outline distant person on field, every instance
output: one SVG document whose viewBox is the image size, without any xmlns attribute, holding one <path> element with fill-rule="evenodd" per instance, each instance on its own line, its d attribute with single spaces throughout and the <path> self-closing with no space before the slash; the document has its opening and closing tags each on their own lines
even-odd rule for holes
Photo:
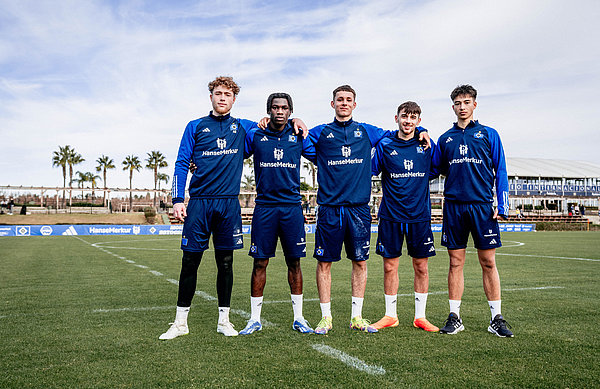
<svg viewBox="0 0 600 389">
<path fill-rule="evenodd" d="M 399 326 L 397 312 L 397 293 L 399 284 L 398 267 L 403 244 L 405 238 L 408 253 L 412 258 L 414 277 L 415 312 L 413 326 L 429 332 L 436 332 L 440 329 L 427 321 L 425 313 L 429 287 L 428 258 L 435 255 L 434 240 L 431 228 L 431 213 L 429 181 L 437 176 L 431 165 L 432 155 L 437 149 L 435 144 L 431 141 L 431 148 L 423 149 L 415 135 L 418 131 L 423 131 L 423 127 L 418 127 L 421 121 L 421 109 L 417 103 L 409 101 L 399 105 L 395 119 L 399 129 L 396 136 L 382 139 L 376 147 L 372 160 L 372 175 L 381 175 L 383 194 L 379 211 L 379 225 L 376 253 L 383 257 L 384 280 L 385 316 L 373 325 L 376 329 Z M 377 207 L 376 199 L 373 206 Z"/>
<path fill-rule="evenodd" d="M 495 259 L 495 251 L 501 244 L 498 220 L 506 220 L 509 212 L 508 193 L 508 182 L 504 150 L 498 133 L 495 129 L 483 125 L 473 119 L 476 106 L 477 91 L 471 85 L 460 85 L 451 92 L 454 112 L 458 119 L 452 128 L 443 134 L 438 140 L 439 154 L 434 155 L 434 165 L 446 178 L 444 188 L 445 205 L 443 211 L 442 245 L 447 247 L 450 259 L 448 278 L 450 313 L 444 327 L 439 331 L 444 334 L 455 334 L 465 329 L 460 314 L 460 309 L 464 286 L 464 269 L 469 232 L 472 236 L 482 270 L 483 285 L 491 313 L 491 318 L 488 331 L 501 337 L 512 337 L 513 333 L 507 328 L 507 324 L 501 313 L 501 293 L 500 280 Z M 498 207 L 494 209 L 493 189 L 495 185 Z"/>
</svg>

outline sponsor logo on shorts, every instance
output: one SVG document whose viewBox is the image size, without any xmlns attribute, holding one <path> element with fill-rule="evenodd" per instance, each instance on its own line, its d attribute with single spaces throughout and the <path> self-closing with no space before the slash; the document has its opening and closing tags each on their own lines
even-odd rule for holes
<svg viewBox="0 0 600 389">
<path fill-rule="evenodd" d="M 491 244 L 497 244 L 497 241 L 494 239 L 493 239 L 488 243 Z"/>
<path fill-rule="evenodd" d="M 434 246 L 431 246 L 429 250 L 429 252 L 435 252 L 435 250 Z"/>
<path fill-rule="evenodd" d="M 250 248 L 250 252 L 252 253 L 256 253 L 257 252 L 257 248 L 253 243 Z"/>
<path fill-rule="evenodd" d="M 243 244 L 243 241 L 240 237 L 236 243 L 237 245 L 242 244 Z"/>
</svg>

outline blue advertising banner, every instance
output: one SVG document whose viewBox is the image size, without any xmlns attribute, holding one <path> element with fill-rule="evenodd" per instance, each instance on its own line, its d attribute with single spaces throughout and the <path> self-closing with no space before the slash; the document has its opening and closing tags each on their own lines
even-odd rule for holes
<svg viewBox="0 0 600 389">
<path fill-rule="evenodd" d="M 0 226 L 0 236 L 54 236 L 95 235 L 182 235 L 183 225 L 19 225 L 16 226 Z M 500 232 L 524 232 L 535 231 L 535 224 L 507 223 L 500 223 Z M 316 230 L 316 224 L 305 224 L 305 232 L 308 234 L 314 234 Z M 441 232 L 442 228 L 442 224 L 431 224 L 432 232 Z M 243 225 L 242 230 L 243 234 L 250 234 L 251 230 L 251 225 Z M 378 224 L 372 224 L 371 229 L 371 233 L 378 233 Z"/>
</svg>

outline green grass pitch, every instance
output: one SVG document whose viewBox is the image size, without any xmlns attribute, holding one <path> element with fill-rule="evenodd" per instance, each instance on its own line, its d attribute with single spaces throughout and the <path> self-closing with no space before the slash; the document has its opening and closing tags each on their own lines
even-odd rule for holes
<svg viewBox="0 0 600 389">
<path fill-rule="evenodd" d="M 291 330 L 292 313 L 285 265 L 281 252 L 269 263 L 262 318 L 272 324 L 252 336 L 228 338 L 216 333 L 215 267 L 213 251 L 206 252 L 199 271 L 197 291 L 189 317 L 190 334 L 167 342 L 157 340 L 173 319 L 181 255 L 178 237 L 127 236 L 37 237 L 0 238 L 0 388 L 105 387 L 295 387 L 319 388 L 406 387 L 598 387 L 600 372 L 598 365 L 600 309 L 600 232 L 537 232 L 502 234 L 505 247 L 498 250 L 497 261 L 503 289 L 503 312 L 515 333 L 515 339 L 499 338 L 486 332 L 490 314 L 482 287 L 481 272 L 474 250 L 470 248 L 465 269 L 465 290 L 461 312 L 466 330 L 452 337 L 429 333 L 411 327 L 414 310 L 412 294 L 413 271 L 409 257 L 401 256 L 398 310 L 401 325 L 372 335 L 348 330 L 350 311 L 350 263 L 346 258 L 332 266 L 332 306 L 334 329 L 328 336 L 302 335 Z M 430 292 L 426 317 L 440 327 L 448 315 L 447 284 L 448 253 L 438 246 L 438 255 L 430 260 Z M 235 253 L 231 320 L 239 331 L 246 324 L 245 312 L 249 312 L 251 259 L 246 255 L 250 240 L 246 237 L 245 248 Z M 371 252 L 363 316 L 375 322 L 384 314 L 381 258 Z M 312 244 L 308 244 L 309 257 L 303 260 L 305 316 L 314 327 L 320 318 Z"/>
</svg>

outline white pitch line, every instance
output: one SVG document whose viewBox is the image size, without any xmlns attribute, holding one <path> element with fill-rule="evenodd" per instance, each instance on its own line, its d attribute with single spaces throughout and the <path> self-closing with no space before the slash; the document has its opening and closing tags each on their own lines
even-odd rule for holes
<svg viewBox="0 0 600 389">
<path fill-rule="evenodd" d="M 600 259 L 583 258 L 575 257 L 570 257 L 552 256 L 540 255 L 522 254 L 518 254 L 506 253 L 496 252 L 496 255 L 512 256 L 525 257 L 543 258 L 558 259 L 566 259 L 583 261 L 600 262 Z"/>
<path fill-rule="evenodd" d="M 167 310 L 175 308 L 172 306 L 156 306 L 154 307 L 145 307 L 135 308 L 129 307 L 110 309 L 95 309 L 91 311 L 94 313 L 100 313 L 123 312 L 140 311 L 163 310 Z"/>
<path fill-rule="evenodd" d="M 164 274 L 160 272 L 152 270 L 149 271 L 149 272 L 154 275 L 159 276 L 163 276 Z"/>
<path fill-rule="evenodd" d="M 267 304 L 286 303 L 291 303 L 291 299 L 289 300 L 279 300 L 267 301 L 263 301 L 263 304 Z M 303 299 L 304 303 L 305 302 L 319 301 L 319 298 L 311 298 L 307 299 Z"/>
<path fill-rule="evenodd" d="M 356 369 L 367 373 L 373 375 L 383 375 L 387 373 L 383 367 L 379 366 L 370 365 L 359 359 L 355 357 L 349 355 L 341 351 L 331 347 L 324 344 L 313 344 L 312 348 L 321 353 L 339 360 L 345 364 L 351 367 Z"/>
<path fill-rule="evenodd" d="M 536 290 L 559 289 L 563 289 L 566 287 L 558 286 L 543 286 L 541 287 L 535 287 L 513 288 L 502 288 L 502 291 L 515 291 Z M 433 292 L 429 292 L 428 295 L 443 295 L 449 293 L 446 291 L 437 291 Z M 410 293 L 408 294 L 397 294 L 398 297 L 414 297 L 414 293 Z"/>
</svg>

